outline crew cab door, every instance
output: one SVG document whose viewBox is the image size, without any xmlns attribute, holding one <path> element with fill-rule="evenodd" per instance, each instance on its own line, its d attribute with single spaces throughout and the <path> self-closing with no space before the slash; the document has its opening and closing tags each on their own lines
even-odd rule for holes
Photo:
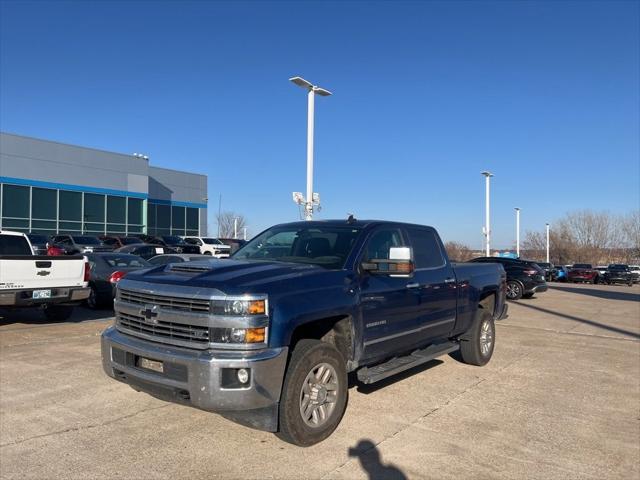
<svg viewBox="0 0 640 480">
<path fill-rule="evenodd" d="M 406 232 L 412 248 L 413 258 L 415 268 L 412 281 L 408 286 L 417 297 L 419 314 L 418 324 L 420 329 L 415 335 L 424 341 L 448 335 L 454 328 L 457 316 L 457 286 L 455 274 L 443 251 L 444 249 L 435 231 L 431 228 L 416 226 L 406 226 Z"/>
<path fill-rule="evenodd" d="M 364 357 L 368 359 L 385 357 L 395 353 L 400 352 L 411 344 L 412 340 L 411 330 L 416 328 L 419 315 L 419 297 L 406 285 L 413 280 L 405 276 L 379 275 L 362 272 L 360 278 L 360 305 L 363 322 Z M 390 248 L 407 246 L 406 240 L 401 229 L 388 226 L 383 226 L 373 231 L 366 242 L 360 262 L 366 262 L 376 259 L 389 259 Z"/>
</svg>

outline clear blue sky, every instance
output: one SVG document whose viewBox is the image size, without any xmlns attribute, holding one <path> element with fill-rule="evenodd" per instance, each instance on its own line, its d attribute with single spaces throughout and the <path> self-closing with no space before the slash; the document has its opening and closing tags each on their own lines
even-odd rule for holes
<svg viewBox="0 0 640 480">
<path fill-rule="evenodd" d="M 209 179 L 210 229 L 214 231 L 219 193 L 223 195 L 223 209 L 245 214 L 252 234 L 274 223 L 299 219 L 290 192 L 305 190 L 306 126 L 306 93 L 287 80 L 297 74 L 333 91 L 334 96 L 316 101 L 316 189 L 321 195 L 324 208 L 317 218 L 341 218 L 351 211 L 359 218 L 395 219 L 434 225 L 445 238 L 481 247 L 484 210 L 484 181 L 479 172 L 487 168 L 495 173 L 492 191 L 494 246 L 511 247 L 515 238 L 514 206 L 522 207 L 522 230 L 538 229 L 571 210 L 586 208 L 622 213 L 640 207 L 639 3 L 634 1 L 574 2 L 244 2 L 3 2 L 0 6 L 0 127 L 3 131 L 125 153 L 140 152 L 149 155 L 154 165 L 205 173 Z"/>
</svg>

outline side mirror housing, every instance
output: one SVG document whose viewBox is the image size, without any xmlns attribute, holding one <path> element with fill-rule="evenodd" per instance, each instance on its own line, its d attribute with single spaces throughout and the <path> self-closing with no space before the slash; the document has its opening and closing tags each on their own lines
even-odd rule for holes
<svg viewBox="0 0 640 480">
<path fill-rule="evenodd" d="M 362 269 L 372 274 L 400 276 L 410 276 L 414 270 L 414 264 L 412 260 L 411 249 L 408 247 L 391 247 L 389 251 L 389 259 L 373 259 L 367 262 L 362 262 Z"/>
</svg>

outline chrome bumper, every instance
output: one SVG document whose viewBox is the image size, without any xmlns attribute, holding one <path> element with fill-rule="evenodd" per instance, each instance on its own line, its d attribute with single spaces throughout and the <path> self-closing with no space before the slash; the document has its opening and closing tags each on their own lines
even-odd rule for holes
<svg viewBox="0 0 640 480">
<path fill-rule="evenodd" d="M 115 379 L 130 385 L 136 390 L 145 392 L 164 400 L 189 405 L 201 409 L 219 413 L 239 423 L 262 430 L 277 431 L 278 419 L 277 413 L 285 370 L 288 351 L 287 347 L 249 351 L 195 350 L 159 344 L 122 334 L 112 326 L 103 332 L 101 339 L 102 362 L 105 373 Z M 223 370 L 240 368 L 250 369 L 250 379 L 246 388 L 223 388 Z M 138 357 L 164 362 L 164 373 L 139 368 Z"/>
</svg>

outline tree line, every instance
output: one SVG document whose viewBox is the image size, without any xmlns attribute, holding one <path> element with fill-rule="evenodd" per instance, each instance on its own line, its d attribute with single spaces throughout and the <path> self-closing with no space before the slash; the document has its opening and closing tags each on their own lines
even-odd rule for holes
<svg viewBox="0 0 640 480">
<path fill-rule="evenodd" d="M 578 263 L 590 263 L 596 265 L 606 265 L 612 263 L 640 263 L 640 210 L 636 210 L 624 215 L 617 215 L 606 212 L 596 212 L 589 210 L 580 210 L 568 213 L 551 226 L 549 238 L 550 248 L 550 261 L 558 265 Z M 521 247 L 521 258 L 542 261 L 546 260 L 546 230 L 537 231 L 526 231 Z M 466 261 L 478 256 L 478 252 L 473 250 L 463 243 L 449 241 L 445 245 L 449 257 L 457 261 Z"/>
</svg>

